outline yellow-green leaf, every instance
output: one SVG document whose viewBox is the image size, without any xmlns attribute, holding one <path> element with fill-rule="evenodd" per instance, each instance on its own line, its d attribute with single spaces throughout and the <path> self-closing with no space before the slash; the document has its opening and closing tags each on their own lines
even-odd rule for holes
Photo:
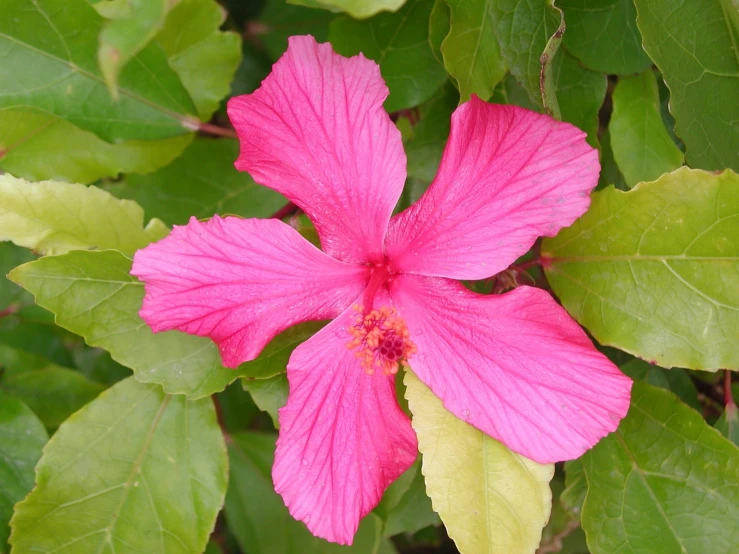
<svg viewBox="0 0 739 554">
<path fill-rule="evenodd" d="M 92 186 L 46 181 L 32 183 L 6 174 L 0 176 L 0 240 L 9 240 L 20 246 L 31 248 L 41 254 L 60 254 L 77 249 L 114 249 L 129 254 L 166 235 L 166 227 L 157 220 L 151 220 L 145 228 L 143 210 L 134 202 L 117 199 L 109 193 Z"/>
<path fill-rule="evenodd" d="M 511 451 L 503 445 L 447 411 L 440 400 L 409 370 L 405 375 L 406 394 L 412 414 L 413 427 L 418 437 L 420 450 L 423 456 L 422 472 L 425 477 L 427 492 L 431 498 L 434 510 L 441 516 L 449 534 L 462 554 L 524 554 L 534 552 L 540 541 L 543 528 L 550 515 L 552 497 L 549 484 L 554 472 L 553 464 L 541 465 Z"/>
</svg>

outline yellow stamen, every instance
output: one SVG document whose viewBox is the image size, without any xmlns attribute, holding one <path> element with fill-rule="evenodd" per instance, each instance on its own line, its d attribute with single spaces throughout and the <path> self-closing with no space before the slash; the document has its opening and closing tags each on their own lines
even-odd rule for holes
<svg viewBox="0 0 739 554">
<path fill-rule="evenodd" d="M 349 332 L 353 339 L 345 345 L 350 349 L 360 348 L 355 354 L 360 361 L 362 367 L 367 374 L 372 375 L 377 370 L 382 370 L 385 375 L 393 375 L 397 373 L 400 365 L 407 366 L 409 357 L 416 353 L 416 346 L 410 339 L 410 333 L 403 319 L 397 316 L 396 308 L 384 307 L 365 313 L 362 306 L 355 305 L 354 310 L 358 312 L 353 318 L 353 323 L 349 328 Z"/>
</svg>

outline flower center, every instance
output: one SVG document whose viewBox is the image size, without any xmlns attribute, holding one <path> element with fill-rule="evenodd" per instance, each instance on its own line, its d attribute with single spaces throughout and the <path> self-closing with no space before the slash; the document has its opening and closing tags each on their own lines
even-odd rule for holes
<svg viewBox="0 0 739 554">
<path fill-rule="evenodd" d="M 397 316 L 396 308 L 388 307 L 366 311 L 361 305 L 355 305 L 354 310 L 358 312 L 353 318 L 353 323 L 349 328 L 349 332 L 353 339 L 345 345 L 350 349 L 358 349 L 355 355 L 361 362 L 362 367 L 367 374 L 372 375 L 378 370 L 382 370 L 385 375 L 393 375 L 397 373 L 400 365 L 408 365 L 407 359 L 416 352 L 416 346 L 410 339 L 410 333 L 403 319 Z"/>
</svg>

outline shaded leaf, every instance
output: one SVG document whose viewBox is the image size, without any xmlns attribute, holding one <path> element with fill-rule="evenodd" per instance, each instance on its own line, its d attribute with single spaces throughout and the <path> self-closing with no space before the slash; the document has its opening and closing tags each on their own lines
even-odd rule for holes
<svg viewBox="0 0 739 554">
<path fill-rule="evenodd" d="M 610 74 L 627 75 L 644 71 L 650 67 L 651 61 L 642 48 L 642 40 L 636 22 L 636 11 L 633 0 L 557 0 L 556 4 L 564 12 L 567 28 L 563 41 L 564 46 L 588 68 L 592 70 Z"/>
<path fill-rule="evenodd" d="M 446 0 L 435 0 L 429 18 L 429 42 L 433 53 L 438 62 L 443 64 L 443 57 L 441 49 L 443 41 L 449 33 L 451 28 L 451 12 Z"/>
<path fill-rule="evenodd" d="M 626 183 L 630 188 L 642 181 L 651 181 L 680 167 L 683 162 L 683 154 L 677 147 L 665 128 L 660 111 L 659 93 L 654 74 L 651 70 L 639 75 L 620 79 L 613 93 L 613 111 L 609 127 L 614 158 L 624 176 Z"/>
<path fill-rule="evenodd" d="M 582 514 L 582 523 L 588 538 L 588 544 L 593 554 L 630 553 L 671 554 L 677 552 L 696 552 L 729 553 L 739 550 L 739 528 L 735 525 L 739 515 L 739 449 L 706 424 L 699 414 L 684 405 L 670 392 L 636 381 L 633 386 L 631 409 L 616 432 L 605 438 L 584 455 L 582 459 L 589 487 Z"/>
<path fill-rule="evenodd" d="M 114 145 L 104 141 L 92 133 L 81 129 L 62 119 L 38 111 L 5 109 L 0 112 L 0 169 L 30 180 L 44 180 L 49 179 L 80 183 L 90 183 L 101 178 L 129 172 L 146 173 L 166 165 L 179 156 L 192 139 L 192 134 L 154 141 L 132 140 L 124 141 Z"/>
<path fill-rule="evenodd" d="M 116 196 L 133 200 L 143 208 L 148 216 L 160 218 L 169 225 L 185 225 L 191 216 L 202 220 L 216 214 L 224 215 L 232 214 L 247 217 L 268 217 L 287 202 L 281 195 L 267 188 L 256 184 L 247 173 L 237 171 L 232 165 L 239 152 L 238 141 L 229 139 L 217 139 L 197 138 L 187 149 L 182 156 L 166 167 L 152 174 L 143 176 L 129 175 L 123 183 L 107 187 Z"/>
<path fill-rule="evenodd" d="M 698 399 L 698 392 L 690 376 L 683 370 L 678 368 L 674 368 L 667 370 L 664 369 L 639 359 L 634 359 L 619 367 L 623 372 L 634 379 L 640 379 L 652 385 L 672 392 L 688 405 L 696 410 L 700 413 L 702 409 L 701 405 Z"/>
<path fill-rule="evenodd" d="M 283 372 L 271 377 L 260 379 L 242 379 L 243 388 L 249 392 L 254 402 L 260 410 L 268 413 L 272 420 L 275 429 L 279 429 L 278 410 L 286 404 L 289 390 L 289 386 L 286 374 L 287 373 Z"/>
<path fill-rule="evenodd" d="M 377 62 L 390 93 L 384 104 L 387 111 L 392 112 L 418 105 L 428 99 L 446 80 L 446 72 L 433 55 L 429 42 L 429 18 L 433 5 L 433 0 L 409 0 L 397 13 L 381 13 L 367 20 L 358 20 L 345 16 L 336 18 L 330 25 L 329 39 L 337 53 L 347 56 L 363 53 L 366 57 Z"/>
<path fill-rule="evenodd" d="M 0 108 L 25 106 L 35 108 L 66 120 L 81 128 L 92 132 L 107 141 L 164 139 L 189 132 L 186 122 L 194 120 L 194 108 L 190 97 L 169 65 L 161 48 L 154 44 L 148 46 L 133 58 L 120 75 L 118 101 L 112 98 L 101 74 L 97 59 L 97 42 L 104 20 L 85 0 L 0 0 L 0 92 Z"/>
<path fill-rule="evenodd" d="M 433 510 L 431 500 L 427 495 L 424 477 L 420 470 L 419 464 L 414 464 L 416 470 L 407 490 L 388 511 L 384 518 L 383 536 L 390 537 L 403 533 L 415 533 L 426 527 L 440 525 L 441 521 L 438 514 Z"/>
<path fill-rule="evenodd" d="M 735 239 L 739 234 L 739 177 L 729 170 L 719 174 L 682 168 L 653 182 L 642 183 L 627 193 L 610 188 L 592 194 L 591 208 L 575 224 L 542 243 L 542 258 L 549 283 L 570 314 L 589 330 L 600 343 L 614 346 L 663 367 L 673 366 L 714 371 L 720 368 L 739 368 L 739 259 L 739 244 Z"/>
<path fill-rule="evenodd" d="M 660 70 L 671 93 L 670 109 L 676 120 L 675 132 L 685 142 L 687 162 L 690 166 L 710 170 L 721 170 L 727 167 L 739 172 L 739 134 L 737 126 L 739 117 L 739 53 L 736 46 L 739 39 L 736 4 L 723 6 L 722 0 L 635 0 L 638 15 L 637 22 L 642 35 L 644 48 Z"/>
<path fill-rule="evenodd" d="M 34 485 L 34 467 L 41 456 L 42 448 L 49 438 L 43 425 L 32 411 L 20 400 L 0 392 L 0 551 L 3 551 L 9 535 L 8 523 L 13 512 L 13 506 L 25 497 Z"/>
<path fill-rule="evenodd" d="M 0 389 L 24 401 L 35 413 L 50 431 L 54 431 L 72 414 L 94 399 L 106 388 L 102 385 L 88 380 L 79 372 L 64 368 L 55 368 L 50 368 L 19 372 L 9 376 L 4 376 L 0 381 Z"/>
<path fill-rule="evenodd" d="M 587 140 L 592 147 L 598 148 L 599 113 L 606 94 L 607 84 L 607 79 L 605 74 L 594 72 L 583 67 L 569 54 L 565 51 L 561 51 L 556 55 L 552 64 L 552 77 L 556 90 L 556 94 L 561 120 L 573 124 L 588 133 Z"/>
<path fill-rule="evenodd" d="M 276 436 L 256 433 L 241 433 L 233 435 L 229 450 L 231 477 L 225 507 L 225 514 L 229 526 L 243 550 L 248 552 L 278 554 L 373 554 L 379 551 L 391 553 L 396 550 L 380 536 L 382 524 L 376 516 L 370 514 L 362 521 L 352 546 L 341 546 L 313 536 L 304 525 L 291 517 L 280 496 L 274 491 L 271 474 Z"/>
<path fill-rule="evenodd" d="M 562 504 L 566 509 L 574 514 L 578 514 L 578 519 L 588 490 L 588 486 L 583 467 L 582 459 L 566 461 L 565 466 L 565 487 L 560 496 L 560 500 Z"/>
<path fill-rule="evenodd" d="M 548 42 L 560 26 L 560 11 L 551 7 L 551 0 L 495 0 L 493 12 L 496 32 L 502 57 L 511 72 L 528 93 L 532 101 L 539 107 L 543 107 L 542 91 L 540 87 L 541 69 L 540 58 Z M 556 51 L 556 47 L 550 54 L 550 61 Z"/>
<path fill-rule="evenodd" d="M 189 400 L 183 396 L 167 396 L 155 385 L 141 384 L 131 377 L 116 385 L 63 424 L 47 445 L 36 469 L 36 488 L 17 508 L 11 522 L 12 532 L 11 542 L 16 552 L 57 552 L 61 554 L 114 553 L 190 554 L 204 550 L 226 491 L 228 468 L 225 447 L 211 399 Z"/>
<path fill-rule="evenodd" d="M 285 0 L 267 0 L 258 22 L 247 25 L 247 33 L 260 43 L 268 53 L 272 61 L 276 61 L 286 50 L 289 36 L 296 35 L 311 34 L 319 43 L 327 41 L 329 34 L 329 23 L 334 19 L 335 14 L 322 10 L 317 10 L 296 5 L 292 5 Z"/>
<path fill-rule="evenodd" d="M 496 86 L 506 74 L 506 66 L 501 56 L 500 48 L 495 35 L 492 14 L 494 0 L 447 0 L 450 12 L 450 28 L 440 47 L 446 69 L 455 80 L 460 92 L 460 102 L 466 102 L 473 93 L 484 100 L 489 100 Z"/>
<path fill-rule="evenodd" d="M 234 370 L 223 367 L 217 347 L 209 339 L 172 331 L 154 334 L 138 315 L 144 293 L 144 285 L 130 275 L 131 260 L 117 251 L 73 251 L 63 256 L 45 257 L 12 270 L 10 277 L 35 295 L 37 303 L 55 314 L 58 325 L 82 336 L 90 346 L 98 346 L 110 352 L 113 359 L 132 369 L 139 381 L 159 384 L 169 393 L 198 398 L 219 392 L 238 377 L 268 377 L 284 371 L 292 349 L 320 329 L 321 323 L 309 322 L 284 331 L 269 343 L 258 358 Z"/>
<path fill-rule="evenodd" d="M 554 473 L 554 464 L 541 465 L 512 452 L 500 443 L 448 412 L 440 400 L 409 370 L 405 376 L 406 394 L 412 414 L 412 423 L 419 440 L 419 449 L 423 456 L 422 471 L 426 481 L 427 491 L 449 534 L 463 554 L 483 552 L 507 554 L 513 552 L 532 552 L 540 542 L 542 529 L 550 516 L 552 495 L 548 484 Z"/>
<path fill-rule="evenodd" d="M 58 254 L 77 249 L 116 249 L 129 254 L 166 235 L 168 231 L 158 220 L 151 220 L 145 228 L 143 210 L 131 201 L 117 199 L 110 194 L 93 186 L 46 181 L 33 183 L 6 174 L 0 176 L 0 240 L 10 240 L 18 245 L 33 249 L 39 254 Z"/>
</svg>

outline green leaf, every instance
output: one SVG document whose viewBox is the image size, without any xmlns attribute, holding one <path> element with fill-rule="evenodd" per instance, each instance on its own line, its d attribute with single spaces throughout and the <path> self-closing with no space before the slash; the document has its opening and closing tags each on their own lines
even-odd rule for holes
<svg viewBox="0 0 739 554">
<path fill-rule="evenodd" d="M 10 242 L 0 242 L 0 311 L 10 308 L 11 312 L 24 303 L 28 303 L 31 298 L 23 289 L 6 278 L 7 273 L 13 268 L 36 258 L 31 252 Z"/>
<path fill-rule="evenodd" d="M 609 130 L 607 128 L 600 136 L 600 158 L 601 170 L 598 185 L 596 190 L 601 190 L 609 185 L 611 185 L 620 190 L 628 190 L 625 179 L 618 166 L 615 160 L 611 145 L 611 135 Z"/>
<path fill-rule="evenodd" d="M 215 139 L 197 138 L 178 159 L 168 166 L 153 174 L 142 176 L 129 175 L 123 183 L 110 185 L 109 190 L 119 197 L 133 200 L 143 208 L 148 216 L 160 218 L 169 225 L 185 225 L 191 217 L 205 219 L 217 214 L 223 215 L 234 214 L 246 217 L 268 217 L 287 202 L 285 198 L 270 189 L 256 184 L 247 173 L 237 171 L 233 166 L 233 161 L 238 156 L 239 148 L 238 141 L 229 139 Z"/>
<path fill-rule="evenodd" d="M 232 436 L 229 452 L 231 475 L 225 507 L 225 513 L 229 528 L 236 537 L 242 549 L 247 552 L 277 554 L 372 554 L 383 548 L 388 552 L 396 552 L 380 536 L 382 524 L 376 516 L 370 514 L 362 521 L 352 546 L 348 547 L 330 543 L 311 534 L 304 525 L 291 517 L 281 498 L 274 490 L 271 475 L 276 435 L 252 433 L 240 433 Z"/>
<path fill-rule="evenodd" d="M 429 16 L 429 43 L 435 58 L 443 65 L 443 55 L 441 49 L 444 40 L 451 30 L 451 12 L 446 0 L 435 0 L 433 7 Z"/>
<path fill-rule="evenodd" d="M 119 101 L 112 99 L 98 66 L 97 43 L 104 19 L 84 0 L 0 0 L 0 84 L 0 108 L 21 107 L 35 108 L 66 120 L 79 127 L 94 133 L 106 141 L 162 139 L 187 133 L 192 126 L 195 111 L 190 98 L 158 45 L 152 44 L 135 56 L 119 76 Z"/>
<path fill-rule="evenodd" d="M 110 194 L 93 186 L 46 181 L 33 183 L 6 174 L 0 176 L 0 240 L 10 240 L 18 245 L 33 249 L 39 254 L 60 254 L 76 249 L 116 249 L 130 254 L 165 235 L 167 231 L 159 221 L 153 220 L 144 228 L 143 209 L 130 201 L 117 199 Z"/>
<path fill-rule="evenodd" d="M 587 141 L 592 147 L 598 148 L 599 112 L 605 98 L 607 86 L 607 78 L 605 74 L 594 72 L 584 68 L 570 55 L 565 51 L 560 51 L 555 57 L 551 68 L 561 120 L 570 123 L 587 132 Z"/>
<path fill-rule="evenodd" d="M 34 294 L 39 305 L 54 313 L 58 325 L 82 336 L 90 346 L 98 346 L 110 352 L 113 359 L 132 369 L 139 381 L 159 384 L 169 394 L 184 394 L 192 398 L 200 398 L 220 391 L 240 376 L 266 378 L 284 371 L 292 349 L 320 329 L 321 323 L 309 322 L 286 330 L 270 342 L 259 357 L 235 370 L 223 368 L 217 346 L 210 339 L 172 331 L 154 334 L 138 315 L 144 295 L 143 284 L 130 275 L 131 260 L 117 251 L 73 251 L 63 256 L 46 257 L 19 267 L 11 272 L 10 278 Z"/>
<path fill-rule="evenodd" d="M 443 88 L 427 102 L 420 106 L 420 119 L 414 130 L 413 136 L 404 144 L 407 157 L 407 170 L 409 176 L 423 181 L 427 184 L 431 182 L 435 176 L 448 138 L 450 129 L 451 117 L 459 102 L 459 95 L 454 87 L 450 83 Z M 413 202 L 418 199 L 414 197 Z"/>
<path fill-rule="evenodd" d="M 559 10 L 551 7 L 551 0 L 546 2 L 539 0 L 494 0 L 493 11 L 496 32 L 502 57 L 511 72 L 528 93 L 532 101 L 539 107 L 543 107 L 542 91 L 540 82 L 542 69 L 540 59 L 549 40 L 559 28 L 561 19 Z M 549 60 L 553 58 L 556 48 L 549 52 Z"/>
<path fill-rule="evenodd" d="M 63 368 L 49 368 L 20 372 L 0 378 L 0 389 L 24 401 L 36 414 L 50 431 L 54 431 L 72 414 L 94 399 L 105 389 L 103 385 L 90 381 L 77 371 Z"/>
<path fill-rule="evenodd" d="M 509 71 L 494 92 L 491 102 L 495 103 L 515 105 L 534 111 L 541 112 L 542 108 L 533 103 L 525 89 L 518 83 L 513 75 Z"/>
<path fill-rule="evenodd" d="M 642 48 L 642 39 L 636 24 L 636 11 L 633 0 L 557 0 L 556 4 L 564 12 L 567 28 L 563 41 L 565 48 L 582 62 L 589 69 L 609 74 L 626 75 L 642 72 L 650 67 L 651 61 Z"/>
<path fill-rule="evenodd" d="M 558 19 L 558 25 L 555 31 L 549 38 L 539 59 L 541 69 L 539 82 L 543 108 L 547 114 L 556 119 L 562 119 L 558 101 L 556 83 L 554 79 L 554 68 L 555 56 L 560 57 L 565 51 L 560 52 L 560 47 L 565 29 L 565 22 L 563 13 L 559 8 L 554 5 L 554 0 L 546 0 L 546 6 L 549 10 L 546 13 L 553 12 Z M 548 19 L 545 16 L 544 23 Z M 559 52 L 560 56 L 556 56 Z"/>
<path fill-rule="evenodd" d="M 473 93 L 485 101 L 491 97 L 496 86 L 506 74 L 506 69 L 495 34 L 492 14 L 494 0 L 446 0 L 450 10 L 450 29 L 441 46 L 444 64 L 450 75 L 455 79 L 460 91 L 460 102 L 466 102 Z"/>
<path fill-rule="evenodd" d="M 736 404 L 733 401 L 726 405 L 725 410 L 717 421 L 714 426 L 722 435 L 739 447 L 739 411 Z"/>
<path fill-rule="evenodd" d="M 582 524 L 588 538 L 588 544 L 593 554 L 620 552 L 624 554 L 648 552 L 652 554 L 734 552 L 739 551 L 739 531 L 735 523 L 739 520 L 739 449 L 706 424 L 700 415 L 680 402 L 672 393 L 635 381 L 630 410 L 616 432 L 603 439 L 582 458 L 589 487 L 582 514 Z"/>
<path fill-rule="evenodd" d="M 609 188 L 593 194 L 589 211 L 570 227 L 542 243 L 542 258 L 549 283 L 569 313 L 590 331 L 601 344 L 611 345 L 664 367 L 680 367 L 713 371 L 722 368 L 739 368 L 739 246 L 739 176 L 729 170 L 717 175 L 699 170 L 682 168 L 653 182 L 640 184 L 628 193 Z"/>
<path fill-rule="evenodd" d="M 644 48 L 660 70 L 671 93 L 670 109 L 676 120 L 676 133 L 685 142 L 687 162 L 689 166 L 710 170 L 721 170 L 727 167 L 739 172 L 739 134 L 736 129 L 739 116 L 739 56 L 736 4 L 723 6 L 722 0 L 635 0 L 638 15 L 637 22 L 642 35 Z"/>
<path fill-rule="evenodd" d="M 220 28 L 227 16 L 225 10 L 214 0 L 180 0 L 168 15 L 165 25 L 156 37 L 156 41 L 165 51 L 170 66 L 174 69 L 191 98 L 201 121 L 208 121 L 219 106 L 221 101 L 230 92 L 230 85 L 241 59 L 241 39 L 237 33 L 221 31 Z"/>
<path fill-rule="evenodd" d="M 631 188 L 640 182 L 653 180 L 680 167 L 683 163 L 683 154 L 673 141 L 664 125 L 660 111 L 660 100 L 655 74 L 650 70 L 639 75 L 621 78 L 616 86 L 613 95 L 613 110 L 609 127 L 614 158 L 625 178 L 626 184 Z"/>
<path fill-rule="evenodd" d="M 361 53 L 379 64 L 382 75 L 388 86 L 390 93 L 384 105 L 387 111 L 392 112 L 418 105 L 428 99 L 446 80 L 446 72 L 433 55 L 429 41 L 429 18 L 433 5 L 433 0 L 410 0 L 397 13 L 380 13 L 370 19 L 359 21 L 346 16 L 336 18 L 330 25 L 329 39 L 337 53 L 348 57 Z"/>
<path fill-rule="evenodd" d="M 58 368 L 58 366 L 49 360 L 41 356 L 27 352 L 19 348 L 15 348 L 6 344 L 0 343 L 0 388 L 2 385 L 2 380 L 10 376 L 35 370 Z"/>
<path fill-rule="evenodd" d="M 415 533 L 426 527 L 440 525 L 441 521 L 437 513 L 433 510 L 431 501 L 427 494 L 424 477 L 416 463 L 415 466 L 416 470 L 407 490 L 388 511 L 384 518 L 383 536 L 390 537 L 403 533 Z"/>
<path fill-rule="evenodd" d="M 123 67 L 152 40 L 164 23 L 168 12 L 178 0 L 115 0 L 111 1 L 89 0 L 103 17 L 110 19 L 103 26 L 99 37 L 98 60 L 102 74 L 113 95 L 117 97 L 117 86 L 118 78 Z"/>
<path fill-rule="evenodd" d="M 11 523 L 13 552 L 56 552 L 60 554 L 114 553 L 190 554 L 204 550 L 226 492 L 228 469 L 225 446 L 211 399 L 189 400 L 183 396 L 167 396 L 155 385 L 139 383 L 131 377 L 114 386 L 62 425 L 47 445 L 36 469 L 36 486 L 30 495 L 17 506 Z"/>
<path fill-rule="evenodd" d="M 327 41 L 329 33 L 329 24 L 336 16 L 332 13 L 289 4 L 286 0 L 266 0 L 266 5 L 257 23 L 247 24 L 247 35 L 252 37 L 262 45 L 269 55 L 272 61 L 276 61 L 286 50 L 289 36 L 296 35 L 311 34 L 319 43 Z"/>
<path fill-rule="evenodd" d="M 549 518 L 552 498 L 548 484 L 554 473 L 554 464 L 540 465 L 508 450 L 505 446 L 448 412 L 440 400 L 409 370 L 405 376 L 406 394 L 412 414 L 412 422 L 419 441 L 419 449 L 423 456 L 422 472 L 426 479 L 427 491 L 449 534 L 462 554 L 483 552 L 504 554 L 534 551 L 540 542 L 542 529 Z"/>
<path fill-rule="evenodd" d="M 563 478 L 559 475 L 555 475 L 550 484 L 553 496 L 552 511 L 549 520 L 542 533 L 542 540 L 539 549 L 536 550 L 540 553 L 561 552 L 564 550 L 564 541 L 575 529 L 579 527 L 579 515 L 575 514 L 567 509 L 563 504 L 561 494 L 564 488 Z"/>
<path fill-rule="evenodd" d="M 567 461 L 565 464 L 565 487 L 560 496 L 561 503 L 568 511 L 574 514 L 580 514 L 588 489 L 588 485 L 585 476 L 583 464 L 581 459 Z"/>
<path fill-rule="evenodd" d="M 272 420 L 275 429 L 279 429 L 278 410 L 286 404 L 289 391 L 289 386 L 286 374 L 283 372 L 268 378 L 258 379 L 242 379 L 243 388 L 250 393 L 254 402 L 260 410 L 268 413 Z"/>
<path fill-rule="evenodd" d="M 690 377 L 684 370 L 677 368 L 666 370 L 636 358 L 619 367 L 623 372 L 634 379 L 640 379 L 654 386 L 668 390 L 675 394 L 688 405 L 701 413 L 702 408 L 698 398 L 698 393 L 694 383 Z"/>
<path fill-rule="evenodd" d="M 44 426 L 30 409 L 20 400 L 6 395 L 0 391 L 0 551 L 3 551 L 9 535 L 8 523 L 13 512 L 13 506 L 19 501 L 23 499 L 33 486 L 34 478 L 34 467 L 41 456 L 42 448 L 48 439 Z"/>
<path fill-rule="evenodd" d="M 104 141 L 88 131 L 84 131 L 64 120 L 39 111 L 6 109 L 0 111 L 0 169 L 30 180 L 44 180 L 49 179 L 80 183 L 91 183 L 101 178 L 115 176 L 121 173 L 146 173 L 168 164 L 180 155 L 193 138 L 192 134 L 154 141 L 128 140 L 114 145 Z"/>
<path fill-rule="evenodd" d="M 359 19 L 370 17 L 381 11 L 396 11 L 408 0 L 288 0 L 290 3 L 336 11 L 342 11 L 347 13 L 353 17 Z"/>
</svg>

